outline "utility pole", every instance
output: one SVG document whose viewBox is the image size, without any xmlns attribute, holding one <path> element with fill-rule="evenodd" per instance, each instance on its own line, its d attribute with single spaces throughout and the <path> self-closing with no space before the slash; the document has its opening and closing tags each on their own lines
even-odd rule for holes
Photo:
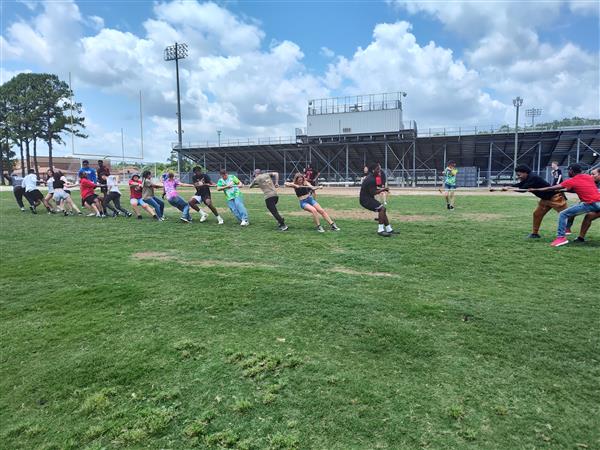
<svg viewBox="0 0 600 450">
<path fill-rule="evenodd" d="M 220 139 L 222 130 L 221 132 L 221 130 L 217 130 L 218 140 L 218 147 L 222 146 L 221 145 L 221 141 Z"/>
<path fill-rule="evenodd" d="M 532 129 L 534 126 L 534 121 L 535 117 L 540 116 L 542 113 L 542 109 L 535 108 L 531 108 L 526 110 L 525 113 L 527 117 L 531 117 L 531 123 Z"/>
<path fill-rule="evenodd" d="M 182 147 L 182 134 L 181 119 L 180 96 L 179 66 L 178 60 L 188 57 L 188 48 L 187 44 L 180 44 L 176 42 L 175 44 L 166 48 L 164 52 L 164 61 L 170 61 L 174 60 L 176 64 L 177 101 L 178 135 L 178 173 L 181 178 L 181 167 L 182 159 L 181 155 Z"/>
<path fill-rule="evenodd" d="M 516 110 L 515 132 L 514 147 L 513 173 L 513 179 L 516 183 L 516 174 L 515 170 L 517 166 L 518 150 L 518 127 L 519 109 L 522 105 L 523 99 L 518 96 L 517 98 L 513 99 L 513 105 L 515 106 Z"/>
</svg>

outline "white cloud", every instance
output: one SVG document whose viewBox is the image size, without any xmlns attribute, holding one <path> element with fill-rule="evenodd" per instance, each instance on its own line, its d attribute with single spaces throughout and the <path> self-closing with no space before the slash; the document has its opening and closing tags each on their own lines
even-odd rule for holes
<svg viewBox="0 0 600 450">
<path fill-rule="evenodd" d="M 584 15 L 593 14 L 600 17 L 600 3 L 596 0 L 571 0 L 569 3 L 569 7 L 571 11 L 575 13 Z"/>
<path fill-rule="evenodd" d="M 335 52 L 327 47 L 326 46 L 322 46 L 320 50 L 320 54 L 327 58 L 331 58 L 335 57 Z"/>
</svg>

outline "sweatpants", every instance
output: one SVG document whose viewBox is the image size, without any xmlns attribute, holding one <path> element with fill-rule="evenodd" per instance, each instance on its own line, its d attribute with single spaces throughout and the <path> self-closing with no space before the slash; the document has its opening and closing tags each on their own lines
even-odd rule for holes
<svg viewBox="0 0 600 450">
<path fill-rule="evenodd" d="M 266 199 L 265 198 L 265 203 L 267 208 L 273 216 L 276 219 L 280 226 L 284 225 L 284 220 L 279 213 L 276 206 L 278 202 L 278 196 L 274 196 Z"/>
</svg>

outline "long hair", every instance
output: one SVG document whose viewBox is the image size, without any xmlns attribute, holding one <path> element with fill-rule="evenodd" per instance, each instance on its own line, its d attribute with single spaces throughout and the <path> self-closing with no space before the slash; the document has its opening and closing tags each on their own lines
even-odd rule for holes
<svg viewBox="0 0 600 450">
<path fill-rule="evenodd" d="M 304 180 L 302 184 L 303 184 L 307 181 L 306 180 L 305 176 L 301 173 L 297 172 L 293 179 L 293 184 L 299 185 L 298 181 L 301 177 Z"/>
</svg>

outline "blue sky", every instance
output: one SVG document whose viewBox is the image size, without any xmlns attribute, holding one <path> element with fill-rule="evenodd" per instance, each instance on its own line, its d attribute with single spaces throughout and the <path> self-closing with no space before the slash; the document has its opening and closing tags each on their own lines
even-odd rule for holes
<svg viewBox="0 0 600 450">
<path fill-rule="evenodd" d="M 2 81 L 22 71 L 53 72 L 66 80 L 71 71 L 77 99 L 84 104 L 90 139 L 77 143 L 78 152 L 120 154 L 120 128 L 124 128 L 127 153 L 134 154 L 140 150 L 138 92 L 143 90 L 145 158 L 165 160 L 171 142 L 175 140 L 174 66 L 162 61 L 161 49 L 175 39 L 189 43 L 191 55 L 182 65 L 184 141 L 215 141 L 218 128 L 224 137 L 291 135 L 295 126 L 304 126 L 307 99 L 345 94 L 406 91 L 405 116 L 426 127 L 502 124 L 513 117 L 511 98 L 521 94 L 527 106 L 544 108 L 543 121 L 576 115 L 599 118 L 599 3 L 594 1 L 518 2 L 429 2 L 407 1 L 370 2 L 246 1 L 221 2 L 67 1 L 58 2 L 8 1 L 2 2 Z"/>
</svg>

